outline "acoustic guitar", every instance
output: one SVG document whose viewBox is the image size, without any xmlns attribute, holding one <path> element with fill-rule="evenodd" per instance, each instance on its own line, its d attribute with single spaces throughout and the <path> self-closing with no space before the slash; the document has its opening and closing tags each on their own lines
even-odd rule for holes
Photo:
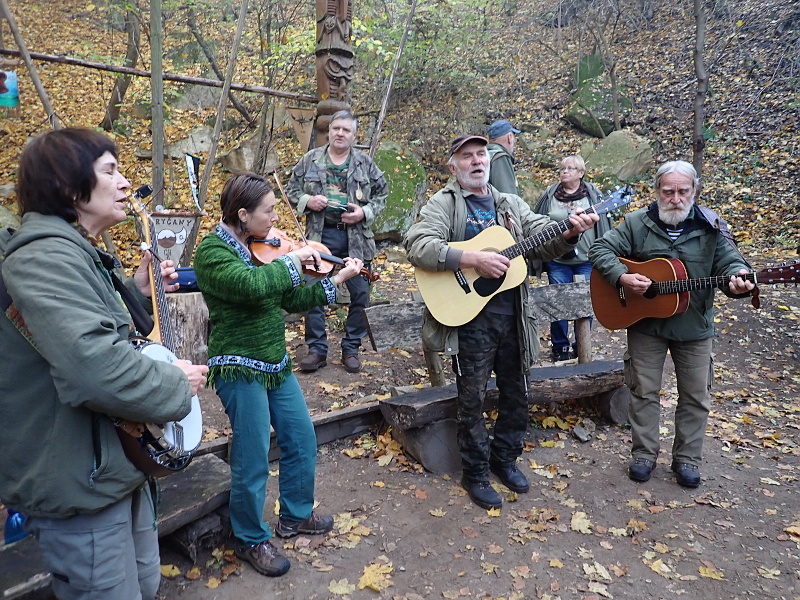
<svg viewBox="0 0 800 600">
<path fill-rule="evenodd" d="M 645 318 L 666 318 L 685 312 L 689 305 L 691 290 L 727 287 L 731 276 L 716 276 L 701 278 L 688 278 L 685 266 L 678 258 L 659 258 L 643 261 L 620 258 L 630 273 L 637 273 L 645 276 L 653 282 L 644 295 L 626 293 L 624 288 L 610 285 L 595 268 L 590 275 L 590 294 L 595 317 L 605 327 L 612 330 L 626 328 Z M 742 275 L 743 279 L 759 284 L 797 283 L 800 279 L 800 263 L 792 263 Z"/>
<path fill-rule="evenodd" d="M 523 255 L 535 248 L 559 236 L 573 227 L 568 218 L 544 228 L 536 234 L 516 243 L 508 230 L 500 226 L 488 227 L 469 240 L 449 243 L 450 247 L 471 251 L 495 251 L 510 259 L 510 267 L 501 278 L 486 277 L 476 269 L 460 269 L 456 271 L 433 271 L 420 268 L 415 268 L 415 277 L 421 295 L 428 309 L 436 320 L 446 326 L 460 326 L 475 318 L 493 296 L 517 286 L 525 280 L 528 270 Z M 632 202 L 632 191 L 630 186 L 617 190 L 607 196 L 600 202 L 587 209 L 584 213 L 601 215 Z"/>
<path fill-rule="evenodd" d="M 202 414 L 198 396 L 194 395 L 191 400 L 191 409 L 189 414 L 181 420 L 162 423 L 138 423 L 120 419 L 114 421 L 127 458 L 140 470 L 153 477 L 162 477 L 187 467 L 202 440 L 203 429 Z M 133 195 L 132 207 L 139 219 L 142 231 L 143 249 L 151 251 L 152 259 L 149 270 L 150 286 L 153 291 L 153 313 L 155 325 L 148 338 L 134 338 L 130 340 L 135 349 L 152 360 L 174 363 L 178 358 L 174 353 L 177 343 L 169 315 L 164 283 L 160 273 L 160 259 L 152 242 L 154 238 L 152 223 L 141 201 L 151 192 L 149 186 L 142 186 Z"/>
</svg>

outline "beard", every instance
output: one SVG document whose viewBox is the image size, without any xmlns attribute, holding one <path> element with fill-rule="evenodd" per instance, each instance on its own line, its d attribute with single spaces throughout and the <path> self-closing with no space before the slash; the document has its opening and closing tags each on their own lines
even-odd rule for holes
<svg viewBox="0 0 800 600">
<path fill-rule="evenodd" d="M 472 190 L 473 189 L 477 189 L 485 187 L 488 183 L 489 179 L 489 170 L 485 168 L 482 175 L 474 175 L 467 171 L 463 171 L 456 166 L 455 169 L 456 173 L 456 177 L 461 187 Z"/>
<path fill-rule="evenodd" d="M 685 220 L 688 216 L 694 203 L 692 200 L 687 205 L 679 207 L 675 207 L 671 205 L 663 205 L 659 200 L 658 205 L 658 215 L 660 220 L 664 223 L 671 226 L 676 226 Z"/>
</svg>

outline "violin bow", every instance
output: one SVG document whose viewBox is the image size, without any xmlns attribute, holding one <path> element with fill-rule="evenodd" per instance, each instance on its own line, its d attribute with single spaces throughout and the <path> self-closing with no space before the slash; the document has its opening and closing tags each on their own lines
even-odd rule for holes
<svg viewBox="0 0 800 600">
<path fill-rule="evenodd" d="M 281 195 L 287 206 L 297 228 L 302 240 L 304 244 L 307 244 L 307 240 L 304 233 L 303 229 L 301 226 L 293 208 L 283 187 L 277 173 L 273 171 L 273 176 L 280 191 Z"/>
</svg>

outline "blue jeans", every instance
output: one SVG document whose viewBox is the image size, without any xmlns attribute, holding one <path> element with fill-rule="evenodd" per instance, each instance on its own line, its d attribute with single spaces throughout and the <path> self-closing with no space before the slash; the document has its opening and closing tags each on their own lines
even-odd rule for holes
<svg viewBox="0 0 800 600">
<path fill-rule="evenodd" d="M 350 301 L 345 328 L 345 335 L 341 343 L 343 355 L 355 355 L 359 353 L 362 338 L 368 335 L 363 310 L 369 305 L 370 289 L 370 284 L 365 278 L 359 275 L 349 279 L 345 284 L 350 292 Z M 329 349 L 326 334 L 324 308 L 320 306 L 308 311 L 305 318 L 305 340 L 309 351 L 326 357 Z M 334 227 L 323 227 L 322 242 L 330 251 L 333 256 L 342 257 L 349 257 L 349 247 L 346 230 L 339 230 Z"/>
<path fill-rule="evenodd" d="M 573 283 L 573 275 L 583 275 L 588 282 L 590 277 L 592 266 L 590 262 L 586 262 L 574 265 L 568 265 L 552 261 L 543 263 L 544 271 L 547 272 L 550 284 L 558 284 Z M 551 340 L 553 352 L 568 351 L 570 346 L 569 335 L 569 323 L 565 320 L 551 322 L 550 326 L 551 336 Z M 577 346 L 577 335 L 576 340 L 573 346 Z"/>
<path fill-rule="evenodd" d="M 231 524 L 235 537 L 247 544 L 256 544 L 273 537 L 269 526 L 263 519 L 267 481 L 269 474 L 270 425 L 275 429 L 280 452 L 279 467 L 279 513 L 285 520 L 300 521 L 309 517 L 313 509 L 317 444 L 314 429 L 302 391 L 294 374 L 290 374 L 279 388 L 267 390 L 259 382 L 249 382 L 241 376 L 230 383 L 217 376 L 215 382 L 216 389 L 232 425 L 232 440 L 230 452 L 231 486 L 229 507 Z"/>
</svg>

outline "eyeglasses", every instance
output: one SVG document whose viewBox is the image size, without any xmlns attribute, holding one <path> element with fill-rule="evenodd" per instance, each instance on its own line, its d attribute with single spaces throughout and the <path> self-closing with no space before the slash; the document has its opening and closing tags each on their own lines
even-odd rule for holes
<svg viewBox="0 0 800 600">
<path fill-rule="evenodd" d="M 568 171 L 570 172 L 575 171 L 579 171 L 580 169 L 576 167 L 560 167 L 562 168 L 558 169 L 559 172 Z"/>
</svg>

